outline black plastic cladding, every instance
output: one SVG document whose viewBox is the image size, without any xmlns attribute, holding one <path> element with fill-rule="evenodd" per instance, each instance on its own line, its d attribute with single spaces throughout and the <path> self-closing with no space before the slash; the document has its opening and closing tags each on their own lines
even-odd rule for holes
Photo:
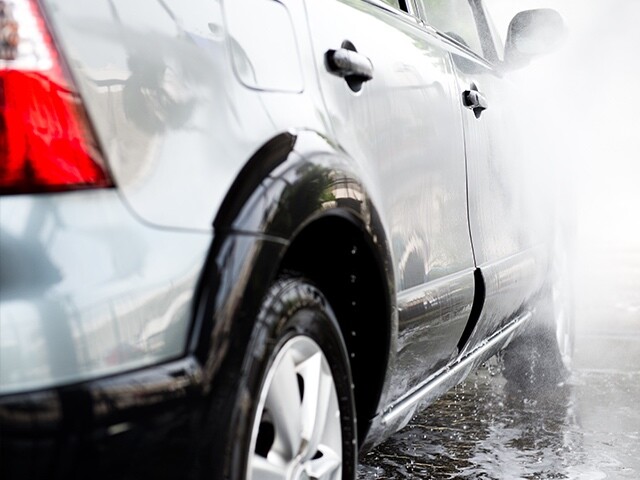
<svg viewBox="0 0 640 480">
<path fill-rule="evenodd" d="M 474 297 L 472 307 L 467 324 L 459 341 L 457 346 L 458 352 L 461 352 L 471 336 L 480 317 L 484 304 L 486 292 L 486 289 L 482 272 L 478 267 L 474 271 L 474 283 L 475 287 L 474 292 Z"/>
<path fill-rule="evenodd" d="M 196 427 L 204 399 L 200 394 L 199 367 L 191 357 L 141 371 L 44 391 L 0 398 L 0 479 L 80 479 L 89 476 L 100 479 L 177 478 L 194 478 L 184 471 L 184 465 L 193 465 L 197 451 L 193 447 L 198 439 Z"/>
</svg>

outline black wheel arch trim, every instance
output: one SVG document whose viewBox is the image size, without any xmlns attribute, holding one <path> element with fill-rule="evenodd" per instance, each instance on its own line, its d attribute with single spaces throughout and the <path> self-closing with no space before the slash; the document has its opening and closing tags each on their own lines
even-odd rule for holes
<svg viewBox="0 0 640 480">
<path fill-rule="evenodd" d="M 385 357 L 384 382 L 381 388 L 378 409 L 382 408 L 388 380 L 388 373 L 394 361 L 398 326 L 395 311 L 395 290 L 394 271 L 385 227 L 367 187 L 366 172 L 360 171 L 359 164 L 330 140 L 314 131 L 299 130 L 280 134 L 267 142 L 249 160 L 227 196 L 214 222 L 215 238 L 208 263 L 208 268 L 198 289 L 199 306 L 194 313 L 195 323 L 192 350 L 205 366 L 219 361 L 211 360 L 216 345 L 221 345 L 221 339 L 228 336 L 234 319 L 245 317 L 250 324 L 268 287 L 275 279 L 289 248 L 308 227 L 329 218 L 340 218 L 362 233 L 362 237 L 375 260 L 379 279 L 384 283 L 385 313 L 388 319 Z M 246 254 L 242 257 L 250 271 L 247 275 L 227 279 L 219 278 L 227 270 L 223 258 L 230 248 L 237 248 L 239 244 L 249 242 L 249 238 L 260 239 L 259 248 L 246 247 Z M 225 285 L 233 285 L 235 290 L 231 292 Z M 242 298 L 245 305 L 233 303 Z M 213 291 L 218 299 L 210 298 Z M 243 331 L 239 338 L 249 334 Z"/>
</svg>

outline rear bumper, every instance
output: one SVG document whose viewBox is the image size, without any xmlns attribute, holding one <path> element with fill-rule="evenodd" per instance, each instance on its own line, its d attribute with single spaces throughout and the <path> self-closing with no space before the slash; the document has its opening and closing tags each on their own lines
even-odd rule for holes
<svg viewBox="0 0 640 480">
<path fill-rule="evenodd" d="M 193 317 L 192 300 L 212 242 L 212 234 L 164 230 L 145 225 L 131 214 L 115 189 L 44 195 L 1 196 L 0 200 L 0 416 L 0 479 L 144 478 L 186 478 L 173 470 L 192 464 L 187 457 L 194 450 L 179 445 L 193 445 L 191 426 L 201 424 L 192 418 L 203 410 L 195 407 L 196 398 L 202 406 L 197 361 L 185 355 Z M 177 461 L 177 451 L 185 458 Z"/>
<path fill-rule="evenodd" d="M 212 241 L 212 234 L 172 231 L 149 227 L 131 215 L 116 190 L 95 190 L 60 194 L 9 196 L 0 197 L 0 395 L 4 395 L 61 386 L 145 367 L 184 356 L 192 315 L 192 297 Z"/>
<path fill-rule="evenodd" d="M 117 376 L 44 391 L 0 397 L 0 477 L 7 479 L 91 479 L 196 478 L 199 446 L 203 440 L 205 398 L 201 393 L 199 366 L 192 358 L 181 360 Z"/>
</svg>

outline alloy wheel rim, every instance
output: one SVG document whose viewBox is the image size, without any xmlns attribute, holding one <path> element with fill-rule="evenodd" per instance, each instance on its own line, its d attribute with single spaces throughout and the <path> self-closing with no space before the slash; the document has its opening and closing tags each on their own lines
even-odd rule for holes
<svg viewBox="0 0 640 480">
<path fill-rule="evenodd" d="M 310 337 L 299 335 L 288 340 L 279 351 L 266 376 L 253 423 L 251 441 L 247 463 L 247 480 L 340 480 L 342 476 L 342 437 L 339 406 L 336 387 L 327 359 L 318 344 Z"/>
</svg>

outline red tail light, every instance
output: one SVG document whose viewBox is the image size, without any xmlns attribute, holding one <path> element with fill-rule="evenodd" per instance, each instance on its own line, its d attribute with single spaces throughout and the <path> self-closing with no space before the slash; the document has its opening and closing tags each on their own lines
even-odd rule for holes
<svg viewBox="0 0 640 480">
<path fill-rule="evenodd" d="M 36 0 L 0 0 L 0 192 L 5 193 L 23 193 L 111 186 L 111 180 L 106 170 L 79 96 L 66 72 L 61 58 L 54 44 Z"/>
</svg>

